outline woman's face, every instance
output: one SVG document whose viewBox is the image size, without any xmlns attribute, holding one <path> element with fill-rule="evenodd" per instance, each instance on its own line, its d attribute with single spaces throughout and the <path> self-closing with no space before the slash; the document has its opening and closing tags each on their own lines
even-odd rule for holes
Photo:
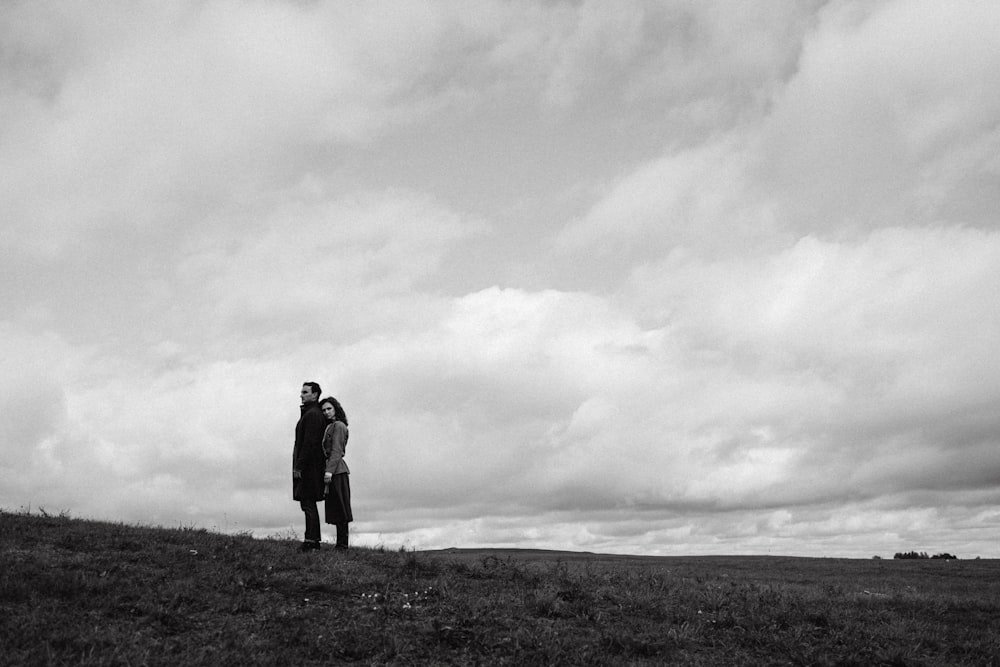
<svg viewBox="0 0 1000 667">
<path fill-rule="evenodd" d="M 329 403 L 323 403 L 322 410 L 326 417 L 332 421 L 335 416 L 335 410 L 333 405 Z"/>
</svg>

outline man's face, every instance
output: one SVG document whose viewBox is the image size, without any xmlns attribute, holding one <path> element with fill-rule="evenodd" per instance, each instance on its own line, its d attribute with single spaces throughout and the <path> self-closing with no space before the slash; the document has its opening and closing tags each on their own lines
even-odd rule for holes
<svg viewBox="0 0 1000 667">
<path fill-rule="evenodd" d="M 314 402 L 318 400 L 318 395 L 313 392 L 310 386 L 304 384 L 301 391 L 301 403 L 304 404 L 311 402 Z"/>
</svg>

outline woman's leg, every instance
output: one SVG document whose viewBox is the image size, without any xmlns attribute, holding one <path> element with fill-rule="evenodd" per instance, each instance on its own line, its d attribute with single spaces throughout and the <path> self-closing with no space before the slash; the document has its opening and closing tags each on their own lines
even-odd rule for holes
<svg viewBox="0 0 1000 667">
<path fill-rule="evenodd" d="M 338 523 L 336 526 L 336 549 L 348 549 L 349 523 Z"/>
</svg>

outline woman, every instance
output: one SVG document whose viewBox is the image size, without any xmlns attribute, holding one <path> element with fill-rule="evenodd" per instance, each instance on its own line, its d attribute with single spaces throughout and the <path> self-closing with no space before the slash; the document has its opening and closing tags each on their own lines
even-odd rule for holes
<svg viewBox="0 0 1000 667">
<path fill-rule="evenodd" d="M 323 449 L 327 456 L 324 480 L 326 484 L 325 522 L 336 526 L 336 550 L 348 550 L 348 524 L 353 520 L 350 496 L 349 469 L 344 459 L 349 434 L 346 414 L 340 403 L 334 397 L 327 397 L 320 402 L 320 407 L 329 422 L 323 438 Z"/>
</svg>

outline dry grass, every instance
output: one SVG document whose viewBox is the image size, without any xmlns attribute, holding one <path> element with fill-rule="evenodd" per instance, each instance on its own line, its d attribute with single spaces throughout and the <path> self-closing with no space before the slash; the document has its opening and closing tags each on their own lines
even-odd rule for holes
<svg viewBox="0 0 1000 667">
<path fill-rule="evenodd" d="M 366 549 L 297 553 L 296 542 L 214 534 L 201 530 L 151 528 L 0 511 L 0 652 L 4 664 L 141 665 L 315 664 L 352 661 L 369 664 L 654 665 L 993 665 L 1000 651 L 1000 561 L 896 561 L 738 557 L 643 558 L 521 551 L 390 552 Z"/>
</svg>

